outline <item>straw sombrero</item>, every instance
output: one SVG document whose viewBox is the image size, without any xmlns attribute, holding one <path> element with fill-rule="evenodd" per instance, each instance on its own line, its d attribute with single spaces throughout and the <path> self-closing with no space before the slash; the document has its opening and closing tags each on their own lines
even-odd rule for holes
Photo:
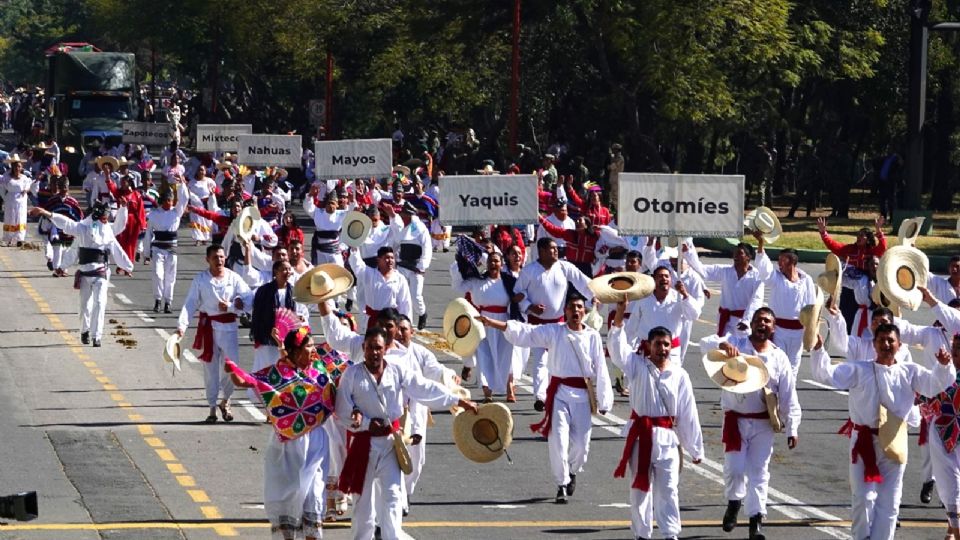
<svg viewBox="0 0 960 540">
<path fill-rule="evenodd" d="M 10 165 L 14 163 L 25 163 L 25 160 L 17 153 L 11 153 L 4 161 L 4 163 Z"/>
<path fill-rule="evenodd" d="M 180 355 L 181 357 L 181 346 L 180 344 L 182 337 L 175 333 L 174 333 L 165 342 L 163 353 L 163 360 L 168 363 L 172 363 L 178 372 L 181 370 Z"/>
<path fill-rule="evenodd" d="M 397 172 L 402 173 L 404 177 L 405 176 L 410 176 L 410 168 L 403 165 L 397 165 L 393 167 L 392 172 L 396 173 Z"/>
<path fill-rule="evenodd" d="M 914 245 L 919 235 L 925 219 L 924 217 L 913 217 L 915 218 L 904 219 L 901 223 L 898 229 L 898 240 L 896 245 L 901 246 L 905 245 L 910 246 Z"/>
<path fill-rule="evenodd" d="M 900 305 L 892 301 L 881 292 L 879 287 L 874 286 L 870 296 L 872 302 L 877 306 L 885 307 L 891 310 L 894 316 L 895 317 L 900 318 L 902 313 Z"/>
<path fill-rule="evenodd" d="M 512 441 L 514 423 L 511 412 L 503 403 L 488 403 L 479 406 L 477 415 L 467 412 L 457 415 L 453 422 L 453 436 L 456 446 L 467 459 L 479 463 L 487 463 L 495 460 L 505 453 Z"/>
<path fill-rule="evenodd" d="M 443 318 L 443 334 L 452 351 L 462 357 L 471 356 L 485 337 L 485 328 L 477 319 L 479 312 L 465 298 L 457 298 L 448 304 L 445 310 Z"/>
<path fill-rule="evenodd" d="M 803 335 L 802 340 L 804 350 L 808 351 L 812 350 L 816 343 L 819 327 L 820 316 L 824 301 L 823 295 L 819 288 L 816 291 L 816 295 L 814 303 L 803 307 L 800 311 L 798 318 L 803 327 Z"/>
<path fill-rule="evenodd" d="M 441 384 L 460 399 L 465 400 L 470 400 L 471 398 L 470 390 L 463 387 L 456 381 L 454 372 L 450 370 L 445 370 L 441 376 Z M 449 408 L 451 414 L 455 416 L 465 410 L 456 404 Z"/>
<path fill-rule="evenodd" d="M 353 274 L 342 266 L 332 263 L 318 265 L 308 270 L 297 279 L 293 289 L 294 299 L 298 302 L 305 304 L 317 304 L 345 293 L 353 287 L 355 280 Z"/>
<path fill-rule="evenodd" d="M 769 379 L 769 375 L 765 363 L 759 357 L 742 354 L 734 357 L 728 357 L 726 353 L 719 349 L 715 349 L 702 356 L 702 361 L 708 377 L 723 390 L 743 394 L 757 391 L 765 387 Z"/>
<path fill-rule="evenodd" d="M 898 245 L 888 249 L 881 258 L 877 272 L 877 287 L 893 303 L 899 304 L 915 311 L 919 308 L 923 300 L 923 295 L 918 288 L 927 286 L 929 270 L 929 263 L 926 255 L 915 248 L 904 245 Z"/>
<path fill-rule="evenodd" d="M 838 304 L 841 292 L 842 284 L 841 274 L 842 270 L 842 264 L 838 256 L 832 253 L 828 253 L 825 263 L 825 271 L 819 274 L 817 278 L 817 284 L 826 295 L 831 296 L 836 304 Z"/>
<path fill-rule="evenodd" d="M 259 210 L 254 206 L 245 206 L 240 213 L 235 219 L 231 226 L 234 227 L 234 233 L 239 239 L 245 242 L 250 240 L 255 230 L 256 223 L 262 219 Z"/>
<path fill-rule="evenodd" d="M 369 235 L 372 228 L 372 220 L 368 216 L 361 212 L 355 211 L 350 211 L 344 217 L 341 228 L 340 240 L 345 244 L 354 248 L 361 246 Z"/>
<path fill-rule="evenodd" d="M 782 227 L 778 217 L 770 208 L 761 206 L 749 213 L 745 222 L 750 230 L 759 230 L 761 233 L 765 242 L 769 244 L 776 242 L 782 233 Z"/>
<path fill-rule="evenodd" d="M 641 299 L 653 293 L 655 286 L 653 278 L 647 275 L 634 272 L 617 272 L 594 278 L 588 283 L 588 287 L 598 302 L 612 304 L 619 302 L 625 293 L 628 301 Z"/>
<path fill-rule="evenodd" d="M 119 160 L 112 156 L 100 156 L 96 159 L 96 163 L 102 167 L 104 164 L 108 163 L 112 166 L 112 170 L 116 171 L 119 167 Z"/>
</svg>

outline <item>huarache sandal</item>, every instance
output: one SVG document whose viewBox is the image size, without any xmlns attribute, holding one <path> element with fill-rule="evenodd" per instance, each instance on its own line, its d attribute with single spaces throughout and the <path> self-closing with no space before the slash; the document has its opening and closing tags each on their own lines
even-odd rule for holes
<svg viewBox="0 0 960 540">
<path fill-rule="evenodd" d="M 234 420 L 231 409 L 229 404 L 225 402 L 221 402 L 219 406 L 222 418 L 226 422 L 230 422 Z"/>
</svg>

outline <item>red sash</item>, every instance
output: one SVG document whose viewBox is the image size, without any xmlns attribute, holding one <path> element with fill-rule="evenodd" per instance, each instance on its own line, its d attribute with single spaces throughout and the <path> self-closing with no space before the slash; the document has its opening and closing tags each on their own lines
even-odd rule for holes
<svg viewBox="0 0 960 540">
<path fill-rule="evenodd" d="M 858 305 L 858 310 L 860 313 L 860 320 L 858 324 L 857 331 L 857 336 L 862 338 L 863 331 L 867 328 L 868 320 L 868 305 Z"/>
<path fill-rule="evenodd" d="M 631 453 L 635 444 L 639 444 L 637 467 L 634 480 L 632 484 L 632 488 L 648 492 L 650 488 L 649 472 L 651 465 L 651 456 L 653 445 L 653 428 L 658 427 L 670 429 L 673 427 L 673 417 L 660 417 L 638 416 L 636 412 L 632 410 L 631 417 L 632 423 L 627 435 L 625 444 L 621 459 L 614 473 L 615 479 L 624 477 Z"/>
<path fill-rule="evenodd" d="M 348 431 L 348 435 L 352 434 L 346 458 L 340 475 L 338 489 L 346 494 L 353 493 L 362 494 L 367 468 L 369 461 L 372 437 L 382 437 L 400 431 L 399 420 L 393 420 L 390 429 L 374 432 L 369 431 L 353 432 Z"/>
<path fill-rule="evenodd" d="M 858 458 L 863 460 L 864 466 L 864 482 L 883 482 L 883 477 L 879 470 L 877 463 L 877 458 L 873 442 L 873 436 L 879 433 L 878 429 L 867 426 L 855 424 L 849 418 L 837 433 L 848 437 L 852 436 L 853 431 L 857 431 L 857 439 L 851 451 L 851 463 L 857 463 Z"/>
<path fill-rule="evenodd" d="M 584 377 L 568 377 L 564 378 L 551 376 L 549 384 L 546 393 L 546 397 L 544 413 L 544 418 L 538 423 L 531 424 L 530 428 L 535 433 L 539 432 L 543 435 L 545 439 L 549 437 L 552 421 L 552 414 L 556 393 L 561 384 L 575 388 L 586 389 L 587 385 Z"/>
<path fill-rule="evenodd" d="M 744 317 L 745 310 L 741 309 L 737 310 L 732 310 L 721 307 L 718 309 L 719 315 L 717 334 L 722 336 L 728 323 L 733 316 L 740 318 Z"/>
<path fill-rule="evenodd" d="M 502 314 L 507 313 L 507 306 L 502 306 L 490 305 L 488 306 L 477 306 L 478 311 L 483 312 L 498 313 Z"/>
<path fill-rule="evenodd" d="M 368 305 L 364 307 L 365 313 L 368 317 L 367 326 L 367 331 L 371 328 L 376 324 L 381 310 L 375 310 Z"/>
<path fill-rule="evenodd" d="M 769 415 L 768 411 L 753 413 L 742 413 L 732 410 L 728 410 L 724 412 L 724 418 L 722 430 L 722 441 L 725 446 L 725 452 L 737 452 L 741 450 L 742 446 L 742 440 L 738 422 L 738 418 L 759 419 L 768 419 Z"/>
<path fill-rule="evenodd" d="M 929 435 L 929 424 L 926 418 L 921 418 L 920 423 L 919 429 L 918 446 L 922 446 L 927 444 Z"/>
<path fill-rule="evenodd" d="M 789 319 L 775 318 L 776 326 L 786 329 L 797 330 L 802 330 L 803 326 L 798 319 Z"/>
<path fill-rule="evenodd" d="M 196 334 L 194 342 L 192 346 L 193 350 L 201 350 L 200 360 L 207 363 L 211 362 L 215 351 L 215 346 L 213 338 L 213 333 L 212 322 L 229 323 L 234 323 L 237 319 L 236 314 L 231 313 L 227 313 L 216 315 L 210 315 L 201 311 L 199 315 Z"/>
<path fill-rule="evenodd" d="M 527 314 L 527 321 L 529 324 L 538 325 L 556 323 L 565 321 L 564 315 L 559 317 L 551 319 L 547 319 L 541 318 L 531 314 Z"/>
</svg>

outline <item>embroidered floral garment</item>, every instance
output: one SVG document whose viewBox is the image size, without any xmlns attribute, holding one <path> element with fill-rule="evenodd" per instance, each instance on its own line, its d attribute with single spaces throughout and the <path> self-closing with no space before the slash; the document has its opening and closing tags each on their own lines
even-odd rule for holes
<svg viewBox="0 0 960 540">
<path fill-rule="evenodd" d="M 960 432 L 960 374 L 953 385 L 943 392 L 939 394 L 934 398 L 927 398 L 921 397 L 920 410 L 923 417 L 933 423 L 946 451 L 951 452 L 956 448 Z"/>
</svg>

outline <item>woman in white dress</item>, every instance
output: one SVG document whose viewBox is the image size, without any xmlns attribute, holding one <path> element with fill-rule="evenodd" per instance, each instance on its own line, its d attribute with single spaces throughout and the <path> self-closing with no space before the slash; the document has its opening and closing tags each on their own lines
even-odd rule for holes
<svg viewBox="0 0 960 540">
<path fill-rule="evenodd" d="M 3 242 L 9 246 L 15 242 L 17 246 L 21 246 L 26 236 L 28 201 L 28 195 L 32 193 L 36 194 L 37 186 L 32 178 L 26 175 L 23 171 L 24 162 L 17 154 L 13 154 L 4 162 L 10 166 L 10 170 L 0 178 L 0 193 L 2 193 L 4 209 L 3 228 Z"/>
<path fill-rule="evenodd" d="M 209 198 L 215 194 L 217 188 L 213 179 L 206 176 L 204 167 L 200 166 L 197 170 L 195 177 L 188 183 L 188 188 L 192 198 L 195 197 L 195 206 L 199 206 L 207 210 L 213 210 L 209 204 Z M 197 213 L 190 213 L 190 225 L 193 239 L 197 245 L 205 244 L 211 240 L 212 221 L 204 217 Z"/>
<path fill-rule="evenodd" d="M 510 310 L 511 298 L 506 286 L 501 278 L 501 270 L 503 266 L 503 256 L 496 251 L 487 254 L 487 270 L 480 279 L 474 278 L 464 279 L 455 262 L 450 270 L 453 289 L 462 294 L 470 293 L 472 302 L 480 313 L 496 320 L 505 321 L 510 320 Z M 513 345 L 507 341 L 500 330 L 488 328 L 485 339 L 481 342 L 475 354 L 480 373 L 480 380 L 484 395 L 484 402 L 491 402 L 493 394 L 506 394 L 508 403 L 516 401 L 513 377 L 514 357 L 517 353 Z"/>
</svg>

